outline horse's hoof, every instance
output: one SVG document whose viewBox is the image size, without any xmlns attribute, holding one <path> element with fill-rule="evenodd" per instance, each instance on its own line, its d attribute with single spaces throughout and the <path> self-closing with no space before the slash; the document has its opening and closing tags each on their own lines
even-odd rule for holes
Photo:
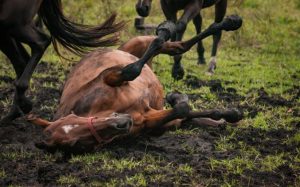
<svg viewBox="0 0 300 187">
<path fill-rule="evenodd" d="M 202 65 L 206 64 L 206 62 L 205 58 L 199 58 L 197 63 L 198 65 Z"/>
<path fill-rule="evenodd" d="M 179 80 L 183 79 L 184 75 L 184 70 L 182 66 L 181 65 L 177 66 L 174 65 L 172 69 L 172 76 L 175 80 Z"/>
<path fill-rule="evenodd" d="M 177 103 L 174 107 L 175 108 L 173 108 L 176 114 L 177 115 L 179 115 L 176 117 L 183 118 L 187 117 L 188 113 L 189 115 L 190 109 L 190 105 L 189 107 L 188 103 L 184 102 L 179 102 L 181 103 Z"/>
<path fill-rule="evenodd" d="M 179 92 L 173 92 L 168 94 L 167 93 L 166 98 L 167 102 L 173 107 L 177 104 L 183 102 L 188 103 L 189 98 L 188 97 L 186 94 L 183 94 Z"/>
<path fill-rule="evenodd" d="M 206 74 L 211 76 L 215 73 L 216 65 L 215 63 L 210 63 L 209 67 Z"/>
<path fill-rule="evenodd" d="M 22 100 L 19 104 L 19 105 L 21 109 L 24 114 L 28 114 L 32 109 L 33 108 L 33 104 L 32 103 L 29 99 L 25 98 L 26 99 L 22 99 Z"/>
<path fill-rule="evenodd" d="M 243 117 L 243 113 L 240 111 L 236 109 L 232 109 L 230 110 L 226 110 L 223 115 L 225 116 L 223 117 L 227 122 L 232 123 L 236 123 L 242 119 Z"/>
<path fill-rule="evenodd" d="M 214 71 L 212 71 L 209 69 L 204 73 L 208 76 L 213 76 L 214 75 Z"/>
<path fill-rule="evenodd" d="M 5 117 L 1 119 L 0 124 L 3 125 L 9 123 L 10 123 L 17 118 L 22 116 L 22 112 L 20 108 L 17 106 L 13 106 L 13 107 L 9 113 L 9 114 L 5 116 Z"/>
</svg>

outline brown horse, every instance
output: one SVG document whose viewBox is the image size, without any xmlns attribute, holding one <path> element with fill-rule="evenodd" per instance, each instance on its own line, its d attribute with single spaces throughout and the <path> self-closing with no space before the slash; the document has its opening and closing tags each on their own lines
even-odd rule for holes
<svg viewBox="0 0 300 187">
<path fill-rule="evenodd" d="M 173 108 L 166 110 L 163 109 L 163 87 L 156 76 L 148 65 L 153 57 L 160 53 L 175 55 L 181 54 L 189 50 L 194 44 L 212 34 L 221 30 L 233 30 L 238 29 L 241 25 L 241 18 L 233 16 L 224 20 L 224 22 L 210 26 L 207 30 L 195 37 L 185 42 L 166 42 L 172 35 L 172 31 L 176 31 L 174 23 L 167 22 L 159 26 L 158 31 L 158 37 L 150 36 L 141 36 L 131 39 L 123 45 L 118 50 L 106 49 L 97 50 L 90 53 L 79 62 L 72 70 L 65 84 L 59 106 L 54 118 L 55 122 L 50 122 L 39 118 L 31 117 L 29 119 L 32 123 L 46 127 L 44 132 L 48 137 L 47 141 L 37 145 L 41 148 L 54 151 L 58 149 L 75 152 L 82 151 L 91 150 L 96 146 L 100 146 L 109 143 L 115 138 L 129 136 L 136 136 L 145 133 L 152 135 L 159 135 L 171 128 L 180 127 L 185 120 L 190 120 L 196 117 L 199 125 L 208 125 L 217 126 L 223 123 L 219 121 L 222 118 L 228 122 L 234 123 L 240 120 L 242 116 L 240 112 L 236 110 L 224 110 L 190 111 L 188 104 L 188 99 L 186 95 L 178 93 L 168 94 L 166 98 Z"/>
<path fill-rule="evenodd" d="M 222 21 L 225 15 L 227 7 L 227 0 L 160 0 L 161 7 L 165 16 L 167 20 L 170 20 L 176 23 L 176 36 L 172 39 L 178 41 L 182 40 L 183 35 L 186 29 L 187 23 L 192 20 L 195 26 L 196 32 L 199 33 L 201 32 L 202 18 L 200 13 L 201 9 L 209 7 L 215 4 L 215 23 L 218 23 Z M 216 68 L 216 57 L 218 44 L 221 38 L 221 31 L 213 34 L 213 43 L 211 55 L 211 59 L 209 65 L 208 72 L 212 74 Z M 140 16 L 144 17 L 148 16 L 151 9 L 152 0 L 138 0 L 136 4 L 136 10 Z M 184 70 L 181 64 L 182 55 L 177 55 L 179 56 L 174 56 L 174 64 L 172 70 L 172 76 L 176 79 L 182 79 L 184 75 Z M 205 64 L 204 52 L 204 48 L 201 39 L 198 43 L 197 51 L 198 53 L 198 64 Z M 177 20 L 177 12 L 180 10 L 184 10 L 182 16 Z"/>
<path fill-rule="evenodd" d="M 123 22 L 114 24 L 115 16 L 114 14 L 101 25 L 97 26 L 91 26 L 75 23 L 67 19 L 63 14 L 61 10 L 61 0 L 0 0 L 0 49 L 10 60 L 16 73 L 15 90 L 15 94 L 12 107 L 10 113 L 1 121 L 4 122 L 11 121 L 24 113 L 28 113 L 32 108 L 32 102 L 24 95 L 29 86 L 29 82 L 35 68 L 47 47 L 50 43 L 52 41 L 56 50 L 57 50 L 57 41 L 70 51 L 76 54 L 81 54 L 89 51 L 88 48 L 103 46 L 109 46 L 115 44 L 118 39 L 116 35 L 111 36 L 107 38 L 106 36 L 117 32 L 122 28 L 124 24 Z M 37 27 L 33 20 L 33 19 L 37 12 L 50 32 L 51 38 L 48 37 L 41 29 Z M 31 55 L 24 48 L 21 43 L 28 44 L 31 49 Z"/>
</svg>

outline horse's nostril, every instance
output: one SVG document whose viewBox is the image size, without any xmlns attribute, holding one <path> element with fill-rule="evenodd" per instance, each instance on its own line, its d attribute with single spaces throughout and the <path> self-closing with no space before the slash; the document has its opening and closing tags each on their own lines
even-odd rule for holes
<svg viewBox="0 0 300 187">
<path fill-rule="evenodd" d="M 120 129 L 128 128 L 127 127 L 127 122 L 125 123 L 121 123 L 117 124 L 117 128 Z"/>
</svg>

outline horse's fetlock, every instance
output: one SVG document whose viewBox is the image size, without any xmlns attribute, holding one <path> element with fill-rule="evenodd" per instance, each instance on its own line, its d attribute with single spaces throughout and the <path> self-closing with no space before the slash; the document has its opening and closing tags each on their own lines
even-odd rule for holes
<svg viewBox="0 0 300 187">
<path fill-rule="evenodd" d="M 29 86 L 27 82 L 26 84 L 26 82 L 21 80 L 22 81 L 19 80 L 14 83 L 17 90 L 17 91 L 22 92 L 26 91 L 27 90 Z"/>
</svg>

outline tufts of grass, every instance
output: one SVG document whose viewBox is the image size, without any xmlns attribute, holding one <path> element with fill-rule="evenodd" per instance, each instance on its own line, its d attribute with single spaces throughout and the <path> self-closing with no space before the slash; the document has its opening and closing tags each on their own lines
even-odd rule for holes
<svg viewBox="0 0 300 187">
<path fill-rule="evenodd" d="M 7 174 L 6 176 L 6 173 L 4 169 L 0 169 L 0 179 L 2 179 L 6 178 Z"/>
<path fill-rule="evenodd" d="M 254 161 L 246 156 L 239 156 L 232 159 L 222 160 L 210 159 L 210 165 L 212 170 L 214 170 L 217 168 L 224 170 L 225 173 L 223 174 L 229 174 L 242 175 L 245 170 L 252 170 L 255 168 L 255 164 Z"/>
<path fill-rule="evenodd" d="M 65 175 L 67 176 L 60 176 L 58 180 L 57 178 L 57 183 L 61 185 L 69 186 L 73 185 L 77 185 L 79 182 L 80 184 L 80 182 L 79 178 L 74 177 L 76 176 L 69 175 Z"/>
<path fill-rule="evenodd" d="M 287 161 L 283 159 L 284 155 L 282 152 L 281 154 L 273 155 L 269 155 L 262 159 L 261 162 L 261 166 L 260 170 L 263 171 L 269 171 L 267 172 L 273 171 L 278 167 L 281 165 L 285 164 Z"/>
</svg>

